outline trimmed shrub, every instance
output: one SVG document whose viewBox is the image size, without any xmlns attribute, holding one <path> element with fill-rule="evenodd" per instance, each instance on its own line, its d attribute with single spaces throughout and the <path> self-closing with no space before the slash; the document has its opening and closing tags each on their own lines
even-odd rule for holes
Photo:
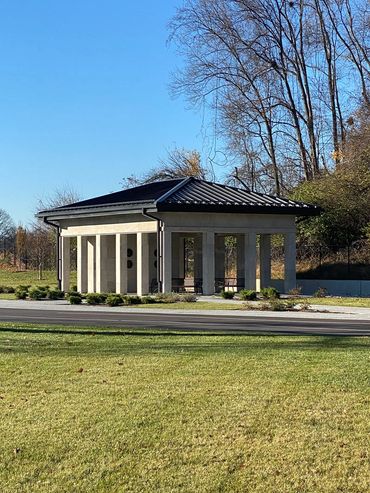
<svg viewBox="0 0 370 493">
<path fill-rule="evenodd" d="M 224 299 L 233 299 L 235 295 L 235 292 L 233 291 L 227 291 L 223 290 L 222 292 L 221 290 L 221 297 Z"/>
<path fill-rule="evenodd" d="M 82 298 L 81 292 L 80 294 L 79 292 L 74 290 L 72 290 L 68 291 L 65 295 L 65 296 L 68 300 L 70 297 L 71 296 L 80 296 Z"/>
<path fill-rule="evenodd" d="M 60 290 L 55 288 L 55 289 L 50 290 L 47 294 L 48 299 L 52 300 L 63 299 L 64 297 L 64 292 Z"/>
<path fill-rule="evenodd" d="M 10 286 L 0 286 L 0 293 L 11 294 L 11 293 L 15 293 L 15 288 L 14 288 Z"/>
<path fill-rule="evenodd" d="M 174 293 L 170 292 L 168 293 L 158 293 L 155 298 L 158 303 L 175 303 L 181 301 L 181 297 L 178 293 Z"/>
<path fill-rule="evenodd" d="M 112 307 L 121 305 L 123 304 L 123 300 L 121 295 L 119 294 L 108 294 L 105 301 L 106 304 Z"/>
<path fill-rule="evenodd" d="M 257 299 L 257 292 L 253 290 L 243 289 L 245 290 L 241 290 L 239 293 L 240 298 L 245 301 L 253 301 Z"/>
<path fill-rule="evenodd" d="M 69 296 L 69 300 L 70 304 L 77 305 L 75 304 L 80 304 L 82 303 L 82 299 L 81 295 L 75 294 L 73 294 Z"/>
<path fill-rule="evenodd" d="M 16 290 L 25 291 L 28 293 L 29 289 L 30 289 L 31 285 L 18 285 L 16 288 Z"/>
<path fill-rule="evenodd" d="M 15 292 L 15 295 L 17 299 L 22 300 L 26 299 L 28 295 L 28 291 L 26 290 L 22 290 L 17 288 Z"/>
<path fill-rule="evenodd" d="M 276 288 L 272 287 L 268 287 L 266 288 L 262 288 L 260 292 L 263 298 L 266 299 L 277 299 L 280 297 L 280 293 L 279 292 Z"/>
<path fill-rule="evenodd" d="M 134 305 L 141 304 L 142 302 L 141 298 L 138 296 L 124 296 L 123 298 L 124 304 L 130 305 Z"/>
<path fill-rule="evenodd" d="M 195 302 L 197 301 L 197 297 L 196 294 L 192 293 L 185 293 L 181 295 L 181 300 L 179 301 L 190 303 Z"/>
<path fill-rule="evenodd" d="M 45 297 L 46 297 L 46 292 L 38 287 L 31 287 L 28 293 L 30 298 L 34 300 L 40 300 Z"/>
<path fill-rule="evenodd" d="M 94 305 L 104 303 L 107 298 L 107 296 L 102 295 L 99 293 L 87 293 L 86 296 L 86 302 L 91 305 Z"/>
<path fill-rule="evenodd" d="M 153 304 L 157 302 L 156 298 L 152 296 L 143 296 L 141 299 L 142 303 L 145 304 Z"/>
</svg>

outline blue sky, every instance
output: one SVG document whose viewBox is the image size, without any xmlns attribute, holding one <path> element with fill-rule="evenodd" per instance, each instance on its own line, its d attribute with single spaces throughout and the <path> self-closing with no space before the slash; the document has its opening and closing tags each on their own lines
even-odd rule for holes
<svg viewBox="0 0 370 493">
<path fill-rule="evenodd" d="M 187 109 L 187 101 L 170 98 L 168 87 L 171 72 L 181 63 L 172 48 L 165 45 L 168 35 L 167 24 L 182 0 L 167 0 L 131 2 L 126 0 L 89 1 L 53 0 L 1 0 L 0 8 L 0 207 L 8 211 L 17 223 L 31 221 L 38 198 L 53 194 L 54 189 L 72 186 L 85 198 L 118 190 L 122 177 L 142 172 L 154 166 L 174 146 L 204 150 L 202 113 Z"/>
</svg>

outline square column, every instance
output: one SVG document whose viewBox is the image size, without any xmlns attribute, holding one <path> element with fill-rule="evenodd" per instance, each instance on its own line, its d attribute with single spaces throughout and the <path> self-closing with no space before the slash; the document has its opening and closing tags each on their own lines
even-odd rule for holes
<svg viewBox="0 0 370 493">
<path fill-rule="evenodd" d="M 102 240 L 102 236 L 100 235 L 96 235 L 95 240 L 96 241 L 95 246 L 95 288 L 97 293 L 103 292 L 102 288 L 103 268 L 103 261 Z"/>
<path fill-rule="evenodd" d="M 96 286 L 95 263 L 95 255 L 96 237 L 88 237 L 87 242 L 87 292 L 95 292 Z"/>
<path fill-rule="evenodd" d="M 215 287 L 217 292 L 223 289 L 225 281 L 225 235 L 216 234 L 215 237 L 215 276 L 216 280 Z"/>
<path fill-rule="evenodd" d="M 285 273 L 284 284 L 284 290 L 286 294 L 292 289 L 296 288 L 296 233 L 294 232 L 284 234 L 284 269 Z"/>
<path fill-rule="evenodd" d="M 215 293 L 215 234 L 212 232 L 202 232 L 203 253 L 202 257 L 203 271 L 203 294 L 210 295 Z"/>
<path fill-rule="evenodd" d="M 127 292 L 128 279 L 127 268 L 127 234 L 116 234 L 115 240 L 116 242 L 115 266 L 116 272 L 116 293 L 121 294 L 126 294 Z"/>
<path fill-rule="evenodd" d="M 163 230 L 162 235 L 163 233 L 162 242 L 162 255 L 163 269 L 162 288 L 162 292 L 171 292 L 172 290 L 172 233 L 169 231 Z"/>
<path fill-rule="evenodd" d="M 149 233 L 137 233 L 137 295 L 141 296 L 149 292 Z"/>
<path fill-rule="evenodd" d="M 184 291 L 185 264 L 185 247 L 184 238 L 178 233 L 173 233 L 172 236 L 172 291 Z"/>
<path fill-rule="evenodd" d="M 260 237 L 260 289 L 265 287 L 269 287 L 271 283 L 271 234 L 261 234 Z"/>
<path fill-rule="evenodd" d="M 78 236 L 77 239 L 77 290 L 81 293 L 86 293 L 88 288 L 87 285 L 87 238 L 83 236 Z"/>
<path fill-rule="evenodd" d="M 202 276 L 202 237 L 199 235 L 195 235 L 194 238 L 194 253 L 193 251 L 194 259 L 194 268 L 193 266 L 194 274 L 194 279 L 201 280 Z"/>
<path fill-rule="evenodd" d="M 238 290 L 244 286 L 245 282 L 245 239 L 244 235 L 236 235 L 236 282 Z"/>
<path fill-rule="evenodd" d="M 70 283 L 70 238 L 62 236 L 61 239 L 61 289 L 66 292 L 69 291 Z"/>
<path fill-rule="evenodd" d="M 256 290 L 256 233 L 248 233 L 244 235 L 244 281 L 245 289 L 249 289 Z"/>
</svg>

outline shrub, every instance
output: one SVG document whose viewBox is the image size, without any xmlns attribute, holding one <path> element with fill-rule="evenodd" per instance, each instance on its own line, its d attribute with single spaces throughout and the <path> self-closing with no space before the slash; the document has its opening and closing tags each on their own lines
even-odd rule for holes
<svg viewBox="0 0 370 493">
<path fill-rule="evenodd" d="M 71 296 L 80 296 L 82 298 L 81 292 L 80 294 L 79 292 L 74 290 L 71 290 L 67 292 L 66 295 L 65 295 L 68 300 L 70 297 Z"/>
<path fill-rule="evenodd" d="M 314 297 L 320 298 L 324 298 L 324 297 L 328 296 L 328 290 L 326 288 L 320 287 L 319 287 L 317 291 L 314 293 Z"/>
<path fill-rule="evenodd" d="M 17 299 L 23 300 L 27 298 L 28 292 L 27 290 L 22 290 L 17 288 L 15 292 L 15 295 Z"/>
<path fill-rule="evenodd" d="M 32 286 L 30 285 L 18 285 L 16 288 L 16 290 L 25 291 L 28 293 L 29 289 Z"/>
<path fill-rule="evenodd" d="M 39 289 L 39 287 L 31 287 L 28 293 L 30 298 L 34 300 L 40 300 L 46 296 L 45 290 Z"/>
<path fill-rule="evenodd" d="M 78 288 L 77 285 L 73 285 L 70 287 L 70 291 L 77 292 L 78 292 Z"/>
<path fill-rule="evenodd" d="M 82 302 L 82 298 L 80 294 L 73 294 L 69 296 L 69 300 L 70 304 L 76 305 L 77 304 L 81 304 Z"/>
<path fill-rule="evenodd" d="M 0 293 L 10 294 L 11 293 L 15 293 L 15 288 L 14 288 L 10 286 L 0 286 Z"/>
<path fill-rule="evenodd" d="M 134 305 L 141 304 L 142 302 L 140 297 L 138 296 L 129 296 L 127 295 L 122 297 L 124 304 L 129 305 Z"/>
<path fill-rule="evenodd" d="M 280 293 L 279 292 L 276 288 L 272 287 L 265 287 L 267 288 L 262 288 L 260 292 L 263 298 L 266 299 L 277 299 L 280 297 Z"/>
<path fill-rule="evenodd" d="M 292 296 L 300 296 L 302 292 L 302 287 L 300 286 L 296 286 L 296 287 L 290 290 L 289 290 L 288 294 Z"/>
<path fill-rule="evenodd" d="M 119 294 L 108 294 L 106 298 L 105 303 L 112 307 L 121 305 L 123 304 L 123 300 L 121 295 Z"/>
<path fill-rule="evenodd" d="M 243 289 L 245 290 L 241 290 L 239 293 L 240 298 L 245 301 L 253 301 L 257 299 L 257 292 L 253 290 Z"/>
<path fill-rule="evenodd" d="M 283 301 L 276 298 L 275 299 L 271 299 L 260 304 L 259 309 L 265 311 L 289 311 L 293 309 L 295 304 L 294 303 L 290 303 L 288 304 L 284 301 Z"/>
<path fill-rule="evenodd" d="M 180 301 L 181 300 L 181 296 L 177 293 L 173 293 L 169 292 L 171 293 L 158 293 L 155 298 L 156 298 L 156 302 L 161 303 L 175 303 Z"/>
<path fill-rule="evenodd" d="M 195 302 L 197 301 L 197 297 L 195 293 L 185 293 L 181 295 L 181 301 L 184 302 L 190 303 Z"/>
<path fill-rule="evenodd" d="M 157 302 L 155 301 L 157 301 L 155 297 L 151 296 L 143 296 L 141 299 L 142 303 L 145 304 L 153 304 Z"/>
<path fill-rule="evenodd" d="M 47 293 L 47 295 L 48 299 L 52 300 L 63 299 L 64 297 L 64 292 L 56 288 L 51 290 Z"/>
<path fill-rule="evenodd" d="M 107 295 L 102 294 L 98 293 L 89 293 L 87 294 L 86 295 L 86 302 L 91 305 L 93 305 L 100 304 L 105 302 L 107 298 Z"/>
<path fill-rule="evenodd" d="M 223 290 L 222 292 L 221 290 L 221 297 L 225 299 L 233 299 L 235 295 L 235 292 L 231 291 L 227 291 Z"/>
</svg>

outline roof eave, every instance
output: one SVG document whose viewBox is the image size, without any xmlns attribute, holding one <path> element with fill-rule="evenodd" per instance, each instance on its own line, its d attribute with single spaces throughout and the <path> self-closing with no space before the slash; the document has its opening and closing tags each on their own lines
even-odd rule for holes
<svg viewBox="0 0 370 493">
<path fill-rule="evenodd" d="M 156 212 L 157 210 L 152 201 L 143 202 L 145 201 L 129 204 L 112 204 L 108 206 L 104 205 L 100 206 L 77 207 L 60 209 L 51 209 L 38 212 L 35 216 L 40 219 L 48 218 L 57 219 L 62 219 L 83 217 L 112 215 L 127 214 L 141 213 L 143 208 L 147 209 L 150 212 Z"/>
<path fill-rule="evenodd" d="M 159 203 L 157 205 L 158 212 L 195 212 L 218 213 L 258 214 L 275 214 L 301 216 L 315 216 L 321 214 L 321 209 L 314 207 L 286 206 L 244 206 L 230 205 L 230 206 L 211 204 L 181 204 Z"/>
</svg>

